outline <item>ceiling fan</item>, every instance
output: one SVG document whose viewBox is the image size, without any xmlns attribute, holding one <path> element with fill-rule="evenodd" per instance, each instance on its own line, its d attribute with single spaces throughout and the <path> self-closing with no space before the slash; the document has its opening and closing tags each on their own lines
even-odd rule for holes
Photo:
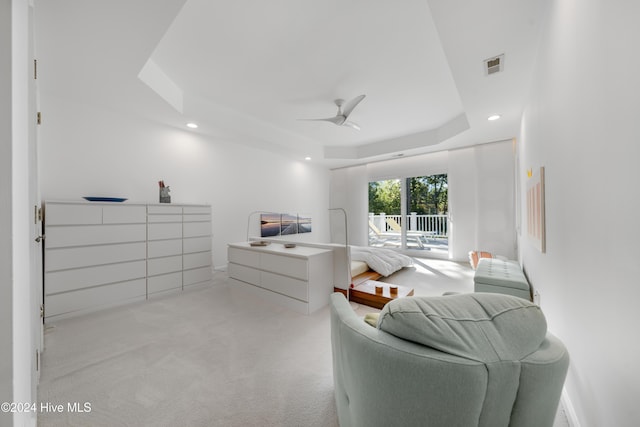
<svg viewBox="0 0 640 427">
<path fill-rule="evenodd" d="M 314 119 L 301 119 L 299 120 L 318 121 L 327 121 L 339 126 L 345 126 L 350 127 L 357 130 L 360 130 L 360 126 L 354 122 L 347 120 L 357 105 L 367 96 L 363 94 L 356 97 L 349 101 L 350 102 L 345 103 L 344 99 L 336 99 L 334 102 L 338 108 L 336 116 L 328 118 Z"/>
</svg>

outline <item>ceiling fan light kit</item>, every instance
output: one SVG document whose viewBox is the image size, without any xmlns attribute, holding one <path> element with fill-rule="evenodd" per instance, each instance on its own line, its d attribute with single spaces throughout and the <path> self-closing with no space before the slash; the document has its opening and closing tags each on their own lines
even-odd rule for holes
<svg viewBox="0 0 640 427">
<path fill-rule="evenodd" d="M 330 122 L 338 126 L 346 126 L 360 131 L 360 126 L 354 122 L 347 120 L 357 105 L 367 96 L 363 94 L 356 97 L 346 103 L 345 103 L 344 99 L 336 99 L 334 102 L 338 109 L 336 116 L 328 118 L 314 119 L 301 119 L 299 120 L 316 121 L 325 121 Z"/>
</svg>

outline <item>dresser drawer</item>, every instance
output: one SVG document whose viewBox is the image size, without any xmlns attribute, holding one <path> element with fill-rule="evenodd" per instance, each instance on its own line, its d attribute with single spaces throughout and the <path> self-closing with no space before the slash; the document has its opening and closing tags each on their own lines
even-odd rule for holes
<svg viewBox="0 0 640 427">
<path fill-rule="evenodd" d="M 196 252 L 211 251 L 211 239 L 210 235 L 205 237 L 185 238 L 183 241 L 183 253 L 191 253 Z"/>
<path fill-rule="evenodd" d="M 212 262 L 211 252 L 198 252 L 200 253 L 187 254 L 183 255 L 183 269 L 191 269 L 201 267 L 210 266 Z"/>
<path fill-rule="evenodd" d="M 191 270 L 187 270 L 183 271 L 183 282 L 184 286 L 187 286 L 204 282 L 212 280 L 212 274 L 211 267 L 204 267 Z"/>
<path fill-rule="evenodd" d="M 182 255 L 182 240 L 178 239 L 168 240 L 149 241 L 147 244 L 147 256 L 150 258 L 162 257 L 174 255 Z"/>
<path fill-rule="evenodd" d="M 166 257 L 150 259 L 147 260 L 147 274 L 151 276 L 173 272 L 178 272 L 182 270 L 183 266 L 182 257 L 180 256 L 174 256 L 170 257 Z"/>
<path fill-rule="evenodd" d="M 148 223 L 178 223 L 182 222 L 182 215 L 173 214 L 154 214 L 148 216 Z"/>
<path fill-rule="evenodd" d="M 260 271 L 249 267 L 232 263 L 228 263 L 228 276 L 235 279 L 248 283 L 255 285 L 260 285 Z"/>
<path fill-rule="evenodd" d="M 183 225 L 183 236 L 186 238 L 190 237 L 209 236 L 211 235 L 211 222 L 184 222 Z"/>
<path fill-rule="evenodd" d="M 308 282 L 267 272 L 261 272 L 261 286 L 265 288 L 284 295 L 306 302 L 308 301 Z"/>
<path fill-rule="evenodd" d="M 183 210 L 182 206 L 162 205 L 147 205 L 147 214 L 180 214 L 181 216 Z"/>
<path fill-rule="evenodd" d="M 146 257 L 146 246 L 144 242 L 131 243 L 95 246 L 47 249 L 45 253 L 45 271 L 48 272 L 58 270 L 91 266 L 96 265 L 139 260 L 144 260 Z"/>
<path fill-rule="evenodd" d="M 146 206 L 103 206 L 103 224 L 134 223 L 146 223 Z"/>
<path fill-rule="evenodd" d="M 101 285 L 125 281 L 142 278 L 146 277 L 146 261 L 140 261 L 112 264 L 52 272 L 46 275 L 45 294 L 48 295 Z"/>
<path fill-rule="evenodd" d="M 48 203 L 45 208 L 45 218 L 47 226 L 60 225 L 79 225 L 102 224 L 102 205 L 78 204 L 64 204 Z"/>
<path fill-rule="evenodd" d="M 147 278 L 147 292 L 150 294 L 172 290 L 178 290 L 182 288 L 182 272 L 178 272 L 151 277 Z"/>
<path fill-rule="evenodd" d="M 184 206 L 183 209 L 183 213 L 186 214 L 210 214 L 211 212 L 211 207 L 209 206 Z"/>
<path fill-rule="evenodd" d="M 148 224 L 148 240 L 174 239 L 178 239 L 182 237 L 182 223 L 161 223 L 159 224 Z"/>
<path fill-rule="evenodd" d="M 253 267 L 259 267 L 260 263 L 260 254 L 257 252 L 246 250 L 234 248 L 228 248 L 228 261 L 233 263 L 240 264 Z"/>
<path fill-rule="evenodd" d="M 144 299 L 146 294 L 146 282 L 144 278 L 136 280 L 91 288 L 50 296 L 46 299 L 45 311 L 46 317 L 49 318 L 60 315 L 72 313 L 76 311 L 88 311 L 132 300 Z"/>
<path fill-rule="evenodd" d="M 183 220 L 185 223 L 190 222 L 211 222 L 211 215 L 205 214 L 193 214 L 191 215 L 185 215 L 183 216 Z"/>
<path fill-rule="evenodd" d="M 308 276 L 308 263 L 306 259 L 263 253 L 265 254 L 261 254 L 260 263 L 260 268 L 264 270 L 304 280 L 307 280 Z"/>
<path fill-rule="evenodd" d="M 45 246 L 47 248 L 107 244 L 133 242 L 144 242 L 146 239 L 146 230 L 144 224 L 127 224 L 123 225 L 98 225 L 76 226 L 47 227 Z"/>
</svg>

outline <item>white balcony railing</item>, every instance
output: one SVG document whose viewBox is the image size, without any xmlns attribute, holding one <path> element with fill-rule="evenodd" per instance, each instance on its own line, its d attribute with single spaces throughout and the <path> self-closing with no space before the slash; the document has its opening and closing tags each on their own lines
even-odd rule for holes
<svg viewBox="0 0 640 427">
<path fill-rule="evenodd" d="M 447 244 L 448 236 L 448 215 L 420 215 L 413 213 L 407 216 L 405 221 L 402 215 L 388 215 L 384 213 L 376 215 L 369 212 L 369 244 L 373 246 L 396 246 L 400 243 L 403 224 L 407 224 L 406 236 L 407 238 L 407 247 L 418 249 L 426 249 L 434 245 L 442 246 Z"/>
</svg>

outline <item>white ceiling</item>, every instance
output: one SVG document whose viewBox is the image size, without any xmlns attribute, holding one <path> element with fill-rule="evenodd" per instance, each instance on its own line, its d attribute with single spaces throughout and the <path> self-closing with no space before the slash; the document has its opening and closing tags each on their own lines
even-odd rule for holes
<svg viewBox="0 0 640 427">
<path fill-rule="evenodd" d="M 36 1 L 36 48 L 41 72 L 40 89 L 82 102 L 116 108 L 181 128 L 190 120 L 201 125 L 195 132 L 300 158 L 310 154 L 314 162 L 336 167 L 383 159 L 399 154 L 409 155 L 507 139 L 517 136 L 523 103 L 528 89 L 546 0 L 404 0 L 392 2 L 383 0 L 238 0 L 221 2 L 209 0 L 121 0 L 105 1 L 69 0 Z M 361 94 L 367 95 L 349 118 L 361 126 L 360 131 L 323 122 L 298 120 L 335 116 L 334 98 L 350 99 Z M 504 72 L 485 76 L 483 60 L 504 53 Z M 487 122 L 488 115 L 502 114 L 502 120 Z"/>
</svg>

